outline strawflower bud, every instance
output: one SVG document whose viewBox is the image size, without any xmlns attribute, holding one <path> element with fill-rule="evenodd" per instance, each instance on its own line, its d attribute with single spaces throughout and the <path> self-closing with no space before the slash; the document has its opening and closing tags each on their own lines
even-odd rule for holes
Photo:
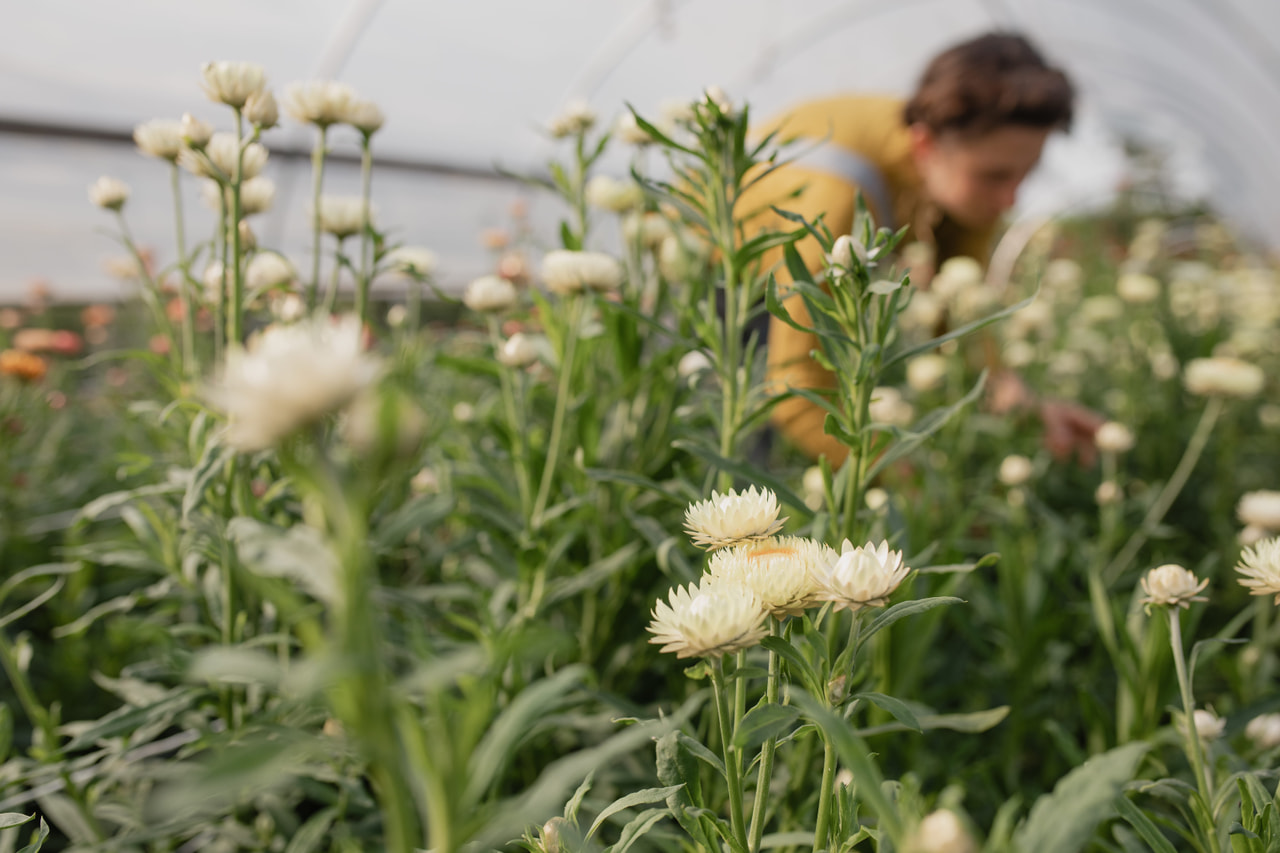
<svg viewBox="0 0 1280 853">
<path fill-rule="evenodd" d="M 517 369 L 528 367 L 538 360 L 539 354 L 539 347 L 533 336 L 518 331 L 503 343 L 497 354 L 498 361 L 505 366 Z"/>
<path fill-rule="evenodd" d="M 180 134 L 185 143 L 191 148 L 197 150 L 203 149 L 210 141 L 214 133 L 212 125 L 197 118 L 189 113 L 184 113 L 180 123 Z"/>
<path fill-rule="evenodd" d="M 130 194 L 130 190 L 127 184 L 115 178 L 107 176 L 102 176 L 93 184 L 89 188 L 89 198 L 96 205 L 102 208 L 117 211 L 122 209 Z"/>
<path fill-rule="evenodd" d="M 1116 454 L 1127 452 L 1134 446 L 1134 437 L 1131 431 L 1121 423 L 1110 421 L 1099 427 L 1094 436 L 1095 445 L 1100 451 Z"/>
<path fill-rule="evenodd" d="M 1146 595 L 1141 602 L 1147 605 L 1163 605 L 1189 608 L 1189 603 L 1208 601 L 1207 597 L 1198 595 L 1208 584 L 1208 579 L 1198 580 L 1192 572 L 1176 564 L 1167 564 L 1151 569 L 1141 580 L 1141 586 Z"/>
<path fill-rule="evenodd" d="M 276 100 L 270 91 L 265 90 L 253 94 L 246 101 L 244 112 L 245 117 L 253 124 L 264 130 L 275 127 L 279 120 L 279 110 Z"/>
<path fill-rule="evenodd" d="M 501 312 L 509 309 L 516 303 L 518 296 L 516 289 L 509 281 L 494 275 L 487 275 L 472 281 L 467 287 L 463 296 L 463 303 L 470 309 L 477 312 Z"/>
<path fill-rule="evenodd" d="M 367 137 L 378 131 L 385 122 L 385 116 L 382 111 L 374 102 L 366 100 L 357 100 L 350 105 L 343 120 Z"/>
<path fill-rule="evenodd" d="M 596 120 L 596 115 L 586 102 L 580 99 L 575 99 L 567 104 L 564 110 L 550 121 L 548 125 L 548 131 L 553 138 L 559 139 L 584 133 L 594 125 Z"/>
<path fill-rule="evenodd" d="M 1218 739 L 1225 729 L 1226 721 L 1219 717 L 1211 711 L 1203 709 L 1196 709 L 1193 714 L 1193 723 L 1196 733 L 1200 739 L 1207 741 Z"/>
</svg>

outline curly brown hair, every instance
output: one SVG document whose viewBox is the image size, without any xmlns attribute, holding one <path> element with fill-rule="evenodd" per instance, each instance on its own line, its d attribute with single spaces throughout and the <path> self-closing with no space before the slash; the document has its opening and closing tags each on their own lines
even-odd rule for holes
<svg viewBox="0 0 1280 853">
<path fill-rule="evenodd" d="M 957 45 L 936 56 L 924 71 L 914 94 L 903 109 L 906 124 L 924 124 L 937 134 L 954 133 L 966 136 L 978 136 L 1007 125 L 1068 129 L 1073 116 L 1074 89 L 1064 72 L 1048 65 L 1040 53 L 1023 36 L 1009 33 L 991 33 Z"/>
</svg>

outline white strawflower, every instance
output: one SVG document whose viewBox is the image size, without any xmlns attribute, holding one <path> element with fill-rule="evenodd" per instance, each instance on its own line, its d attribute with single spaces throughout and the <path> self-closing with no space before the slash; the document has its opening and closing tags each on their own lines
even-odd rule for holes
<svg viewBox="0 0 1280 853">
<path fill-rule="evenodd" d="M 757 490 L 754 485 L 741 492 L 731 490 L 724 494 L 713 491 L 710 499 L 694 503 L 687 508 L 685 515 L 685 529 L 696 546 L 712 551 L 749 541 L 768 538 L 781 529 L 785 519 L 778 519 L 780 508 L 775 494 L 769 489 Z"/>
<path fill-rule="evenodd" d="M 1003 459 L 999 468 L 998 477 L 1001 483 L 1010 487 L 1014 487 L 1022 485 L 1030 479 L 1034 472 L 1033 462 L 1025 456 L 1016 454 L 1010 454 Z"/>
<path fill-rule="evenodd" d="M 825 501 L 825 482 L 821 467 L 815 465 L 806 469 L 803 475 L 802 484 L 805 506 L 812 510 L 816 511 L 822 507 Z"/>
<path fill-rule="evenodd" d="M 1095 492 L 1095 500 L 1098 505 L 1103 506 L 1110 505 L 1119 502 L 1123 495 L 1119 486 L 1114 480 L 1106 480 L 1099 484 Z"/>
<path fill-rule="evenodd" d="M 652 250 L 659 248 L 666 238 L 675 235 L 668 219 L 660 213 L 633 211 L 625 216 L 622 223 L 623 237 L 628 243 L 637 244 L 647 249 Z"/>
<path fill-rule="evenodd" d="M 865 246 L 859 241 L 854 239 L 849 235 L 840 235 L 833 244 L 828 260 L 831 264 L 847 271 L 853 270 L 855 266 L 855 258 L 860 264 L 865 264 L 867 260 L 867 254 Z"/>
<path fill-rule="evenodd" d="M 885 506 L 889 500 L 889 495 L 887 491 L 878 487 L 872 487 L 865 492 L 864 501 L 867 507 L 873 512 L 877 512 Z"/>
<path fill-rule="evenodd" d="M 590 206 L 614 212 L 625 212 L 640 206 L 644 199 L 643 191 L 639 184 L 629 179 L 619 180 L 607 175 L 596 175 L 587 182 L 584 192 L 586 202 Z"/>
<path fill-rule="evenodd" d="M 614 258 L 606 254 L 595 252 L 557 250 L 547 253 L 543 260 L 541 270 L 542 279 L 550 291 L 562 296 L 581 292 L 587 288 L 599 291 L 615 290 L 620 286 L 622 273 L 620 265 Z"/>
<path fill-rule="evenodd" d="M 1245 735 L 1257 748 L 1265 750 L 1280 746 L 1280 713 L 1269 713 L 1253 717 L 1245 727 Z"/>
<path fill-rule="evenodd" d="M 1184 384 L 1189 392 L 1203 396 L 1226 396 L 1246 398 L 1255 396 L 1264 388 L 1265 376 L 1260 367 L 1234 358 L 1215 357 L 1194 359 L 1187 363 L 1183 376 Z"/>
<path fill-rule="evenodd" d="M 754 592 L 764 608 L 776 618 L 800 615 L 805 609 L 818 603 L 819 581 L 827 577 L 837 559 L 835 551 L 822 543 L 801 537 L 781 536 L 742 544 L 717 551 L 712 555 L 708 568 L 708 575 L 742 584 Z"/>
<path fill-rule="evenodd" d="M 395 304 L 388 309 L 386 315 L 386 320 L 388 327 L 395 329 L 402 327 L 408 318 L 408 310 L 406 306 L 402 304 Z"/>
<path fill-rule="evenodd" d="M 306 303 L 299 294 L 292 292 L 279 293 L 273 298 L 269 299 L 269 307 L 273 316 L 278 322 L 286 324 L 295 323 L 307 315 Z"/>
<path fill-rule="evenodd" d="M 647 629 L 652 635 L 650 643 L 660 644 L 662 652 L 675 652 L 678 658 L 719 656 L 756 645 L 767 633 L 765 622 L 767 613 L 756 595 L 744 585 L 705 575 L 699 584 L 672 588 L 667 602 L 657 601 L 651 615 L 652 620 Z"/>
<path fill-rule="evenodd" d="M 1064 289 L 1070 291 L 1077 289 L 1080 285 L 1083 277 L 1082 269 L 1075 260 L 1068 258 L 1059 258 L 1050 261 L 1046 265 L 1043 278 L 1045 286 L 1054 289 Z"/>
<path fill-rule="evenodd" d="M 516 288 L 507 280 L 495 275 L 487 275 L 469 282 L 463 296 L 463 303 L 470 309 L 477 312 L 499 312 L 507 310 L 515 304 L 518 298 Z"/>
<path fill-rule="evenodd" d="M 628 110 L 619 116 L 614 125 L 613 134 L 616 139 L 627 144 L 638 146 L 645 146 L 654 142 L 653 137 L 639 125 L 634 114 Z"/>
<path fill-rule="evenodd" d="M 236 108 L 244 107 L 250 96 L 262 91 L 266 83 L 264 69 L 258 64 L 247 62 L 232 62 L 222 61 L 206 63 L 202 68 L 202 87 L 208 99 Z"/>
<path fill-rule="evenodd" d="M 1250 589 L 1250 595 L 1275 595 L 1275 604 L 1280 604 L 1280 538 L 1274 537 L 1260 540 L 1242 552 L 1236 571 L 1243 577 L 1238 580 L 1240 584 Z"/>
<path fill-rule="evenodd" d="M 218 381 L 207 392 L 213 404 L 228 414 L 230 421 L 226 435 L 229 445 L 239 450 L 249 452 L 268 448 L 299 428 L 349 404 L 359 392 L 375 383 L 381 371 L 380 359 L 364 351 L 362 325 L 358 317 L 351 314 L 333 321 L 325 316 L 287 326 L 271 326 L 251 339 L 247 348 L 234 347 L 229 350 Z"/>
<path fill-rule="evenodd" d="M 1268 490 L 1246 492 L 1240 499 L 1237 505 L 1237 515 L 1240 521 L 1246 524 L 1273 531 L 1280 531 L 1280 491 Z"/>
<path fill-rule="evenodd" d="M 1037 357 L 1037 349 L 1033 344 L 1025 340 L 1015 340 L 1006 344 L 1002 351 L 1002 357 L 1005 365 L 1012 369 L 1020 369 L 1033 363 Z"/>
<path fill-rule="evenodd" d="M 184 113 L 179 126 L 181 137 L 190 148 L 198 150 L 203 149 L 212 138 L 214 131 L 212 125 L 195 117 L 189 113 Z"/>
<path fill-rule="evenodd" d="M 911 423 L 914 417 L 914 408 L 903 396 L 898 389 L 890 386 L 876 387 L 872 393 L 868 412 L 872 422 L 892 426 L 905 427 Z"/>
<path fill-rule="evenodd" d="M 255 255 L 248 265 L 246 272 L 246 282 L 250 290 L 254 291 L 289 285 L 296 280 L 296 273 L 292 264 L 282 256 L 273 252 L 260 252 Z"/>
<path fill-rule="evenodd" d="M 1193 713 L 1193 723 L 1196 733 L 1201 740 L 1208 741 L 1218 739 L 1225 729 L 1226 721 L 1215 714 L 1211 711 L 1203 709 L 1196 709 Z"/>
<path fill-rule="evenodd" d="M 905 329 L 922 332 L 931 335 L 943 318 L 945 307 L 939 297 L 934 293 L 913 288 L 911 294 L 910 301 L 899 318 L 901 323 Z"/>
<path fill-rule="evenodd" d="M 534 337 L 518 331 L 505 341 L 501 346 L 497 354 L 498 361 L 505 366 L 518 369 L 526 367 L 537 361 L 540 353 L 540 348 Z"/>
<path fill-rule="evenodd" d="M 907 363 L 906 372 L 908 386 L 918 393 L 926 393 L 940 388 L 945 380 L 948 372 L 948 359 L 938 354 L 930 353 L 913 358 Z"/>
<path fill-rule="evenodd" d="M 1146 595 L 1141 602 L 1148 605 L 1170 605 L 1188 608 L 1190 602 L 1203 602 L 1209 599 L 1198 594 L 1208 585 L 1208 579 L 1199 581 L 1194 573 L 1176 564 L 1167 564 L 1151 569 L 1141 580 L 1141 586 Z"/>
<path fill-rule="evenodd" d="M 946 809 L 939 809 L 926 816 L 905 844 L 905 853 L 977 853 L 977 845 L 959 818 L 953 811 Z"/>
<path fill-rule="evenodd" d="M 133 138 L 137 146 L 144 154 L 174 162 L 185 146 L 182 134 L 182 124 L 178 121 L 162 119 L 157 119 L 138 124 L 133 130 Z"/>
<path fill-rule="evenodd" d="M 594 125 L 596 120 L 596 114 L 584 100 L 576 99 L 569 102 L 561 113 L 551 119 L 548 125 L 548 131 L 553 138 L 563 138 L 584 133 Z"/>
<path fill-rule="evenodd" d="M 712 363 L 708 356 L 700 350 L 691 350 L 680 359 L 677 366 L 677 375 L 682 378 L 690 378 L 712 368 Z"/>
<path fill-rule="evenodd" d="M 818 596 L 823 600 L 832 601 L 836 610 L 847 609 L 855 611 L 863 607 L 882 606 L 910 571 L 903 563 L 902 551 L 890 551 L 887 540 L 876 546 L 870 542 L 855 548 L 849 540 L 845 540 L 841 552 L 829 575 L 821 580 L 823 588 Z"/>
<path fill-rule="evenodd" d="M 208 141 L 201 154 L 190 149 L 179 153 L 178 163 L 190 172 L 198 176 L 220 180 L 230 180 L 234 177 L 240 142 L 234 133 L 220 132 L 214 134 Z M 268 159 L 268 152 L 264 145 L 254 142 L 245 147 L 240 164 L 241 168 L 240 177 L 242 182 L 246 182 L 260 174 Z"/>
<path fill-rule="evenodd" d="M 343 239 L 359 233 L 363 227 L 364 201 L 361 197 L 329 196 L 321 196 L 320 201 L 320 221 L 322 231 Z M 372 210 L 369 217 L 372 221 Z"/>
<path fill-rule="evenodd" d="M 432 275 L 438 266 L 438 257 L 432 250 L 420 247 L 408 246 L 401 246 L 389 251 L 387 258 L 392 269 L 418 276 L 425 277 Z"/>
<path fill-rule="evenodd" d="M 985 282 L 985 275 L 981 264 L 972 257 L 957 256 L 945 260 L 932 280 L 930 287 L 943 301 L 950 301 L 964 290 L 981 285 Z"/>
<path fill-rule="evenodd" d="M 1116 292 L 1120 299 L 1131 304 L 1142 304 L 1156 301 L 1160 294 L 1160 282 L 1149 274 L 1130 272 L 1121 275 L 1117 281 Z"/>
<path fill-rule="evenodd" d="M 1135 441 L 1133 434 L 1125 425 L 1112 421 L 1105 423 L 1097 429 L 1094 438 L 1095 445 L 1101 451 L 1117 454 L 1127 452 L 1133 448 Z"/>
<path fill-rule="evenodd" d="M 385 122 L 385 116 L 381 109 L 374 102 L 366 100 L 358 100 L 350 104 L 343 121 L 356 129 L 366 136 L 370 136 L 378 131 Z"/>
<path fill-rule="evenodd" d="M 1083 325 L 1096 325 L 1116 321 L 1123 317 L 1125 312 L 1124 303 L 1116 297 L 1110 295 L 1103 294 L 1083 299 L 1074 317 Z"/>
<path fill-rule="evenodd" d="M 268 211 L 274 202 L 276 191 L 275 183 L 269 178 L 258 176 L 245 181 L 241 184 L 241 212 L 244 217 Z M 229 188 L 225 188 L 214 180 L 205 180 L 202 186 L 202 195 L 207 205 L 216 212 L 221 210 L 220 205 L 225 203 L 227 211 L 231 210 L 233 200 Z"/>
<path fill-rule="evenodd" d="M 358 100 L 356 93 L 350 86 L 334 81 L 313 81 L 305 83 L 294 83 L 286 89 L 284 105 L 285 111 L 296 120 L 325 128 L 336 123 L 344 122 L 349 114 L 352 104 Z"/>
<path fill-rule="evenodd" d="M 274 128 L 279 123 L 279 110 L 277 102 L 274 96 L 270 91 L 266 90 L 252 94 L 247 100 L 244 109 L 244 117 L 253 124 L 264 130 Z"/>
<path fill-rule="evenodd" d="M 223 265 L 221 261 L 215 260 L 208 263 L 201 278 L 206 298 L 212 302 L 216 302 L 219 294 L 223 287 Z"/>
<path fill-rule="evenodd" d="M 92 203 L 102 208 L 117 211 L 122 209 L 130 194 L 130 187 L 119 179 L 107 176 L 102 176 L 89 187 L 88 194 Z"/>
<path fill-rule="evenodd" d="M 1246 525 L 1240 532 L 1237 537 L 1238 542 L 1241 547 L 1248 547 L 1256 544 L 1269 536 L 1270 532 L 1266 529 L 1255 525 Z"/>
<path fill-rule="evenodd" d="M 683 98 L 666 98 L 659 103 L 659 123 L 673 126 L 690 122 L 695 119 L 693 102 Z"/>
</svg>

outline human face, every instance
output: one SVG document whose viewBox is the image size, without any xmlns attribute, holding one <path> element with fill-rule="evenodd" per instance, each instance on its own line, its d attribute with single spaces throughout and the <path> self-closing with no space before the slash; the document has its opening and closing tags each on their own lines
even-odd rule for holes
<svg viewBox="0 0 1280 853">
<path fill-rule="evenodd" d="M 1049 129 L 1015 125 L 1007 125 L 974 137 L 948 133 L 936 134 L 925 125 L 918 124 L 911 127 L 913 156 L 927 196 L 961 225 L 977 228 L 993 225 L 1015 202 L 1018 188 L 1039 160 Z"/>
</svg>

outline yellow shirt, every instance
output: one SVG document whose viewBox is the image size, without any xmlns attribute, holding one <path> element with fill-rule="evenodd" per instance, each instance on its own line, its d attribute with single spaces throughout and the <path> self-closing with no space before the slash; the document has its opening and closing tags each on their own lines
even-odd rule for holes
<svg viewBox="0 0 1280 853">
<path fill-rule="evenodd" d="M 903 100 L 879 96 L 842 96 L 804 103 L 764 123 L 756 132 L 762 135 L 778 129 L 777 141 L 801 140 L 783 152 L 790 157 L 825 139 L 823 147 L 770 174 L 742 195 L 739 210 L 761 212 L 750 219 L 748 227 L 790 230 L 797 226 L 767 210 L 771 204 L 814 221 L 820 214 L 833 235 L 848 234 L 852 229 L 859 186 L 854 171 L 839 168 L 849 152 L 857 157 L 853 164 L 871 168 L 872 180 L 878 175 L 880 186 L 866 188 L 863 198 L 878 224 L 908 225 L 905 242 L 919 241 L 934 245 L 938 264 L 951 256 L 966 255 L 986 263 L 994 228 L 976 229 L 961 227 L 926 199 L 912 155 L 909 132 L 902 119 Z M 816 336 L 798 331 L 777 318 L 771 318 L 768 342 L 768 382 L 778 391 L 793 387 L 822 390 L 836 387 L 835 377 L 809 356 L 820 344 Z M 826 411 L 801 397 L 794 397 L 777 404 L 771 416 L 779 431 L 813 458 L 825 454 L 834 465 L 842 462 L 848 450 L 823 430 Z M 822 249 L 816 239 L 807 235 L 795 245 L 809 270 L 823 266 Z M 810 325 L 809 315 L 798 295 L 786 299 L 787 310 L 802 325 Z M 765 261 L 772 262 L 781 282 L 789 281 L 779 252 Z M 893 206 L 890 218 L 878 208 L 881 203 Z"/>
</svg>

